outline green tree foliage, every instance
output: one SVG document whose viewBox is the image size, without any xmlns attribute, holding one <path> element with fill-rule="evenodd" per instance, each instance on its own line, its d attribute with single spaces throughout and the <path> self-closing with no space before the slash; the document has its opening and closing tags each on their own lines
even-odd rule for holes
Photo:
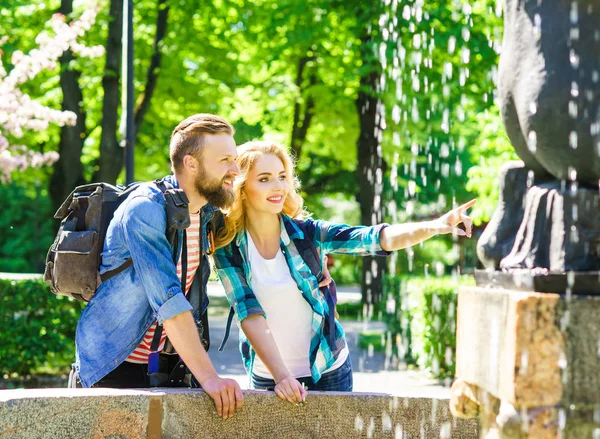
<svg viewBox="0 0 600 439">
<path fill-rule="evenodd" d="M 494 76 L 501 25 L 492 0 L 456 1 L 450 2 L 407 0 L 367 4 L 358 1 L 318 0 L 266 0 L 196 3 L 196 2 L 145 0 L 135 3 L 135 82 L 138 105 L 143 100 L 153 55 L 162 54 L 152 100 L 138 129 L 136 152 L 136 179 L 147 180 L 170 172 L 167 147 L 172 128 L 185 117 L 196 112 L 213 112 L 225 116 L 235 124 L 238 144 L 253 138 L 266 137 L 286 144 L 296 153 L 308 209 L 321 217 L 337 210 L 323 204 L 323 197 L 356 204 L 361 182 L 356 176 L 360 113 L 355 106 L 362 76 L 372 68 L 379 72 L 382 85 L 375 93 L 383 104 L 386 127 L 382 140 L 382 210 L 387 221 L 428 218 L 469 197 L 468 190 L 486 201 L 474 210 L 479 221 L 486 221 L 493 205 L 493 177 L 486 178 L 504 157 L 511 157 L 511 149 L 497 140 L 504 135 L 499 116 L 493 109 Z M 71 61 L 71 67 L 82 73 L 79 80 L 87 118 L 81 160 L 85 181 L 99 174 L 102 115 L 104 58 Z M 31 5 L 20 1 L 0 6 L 3 32 L 12 36 L 2 49 L 7 57 L 16 47 L 27 49 L 44 22 L 60 5 L 59 0 L 48 0 Z M 37 78 L 30 91 L 59 107 L 62 97 L 56 72 Z M 86 37 L 86 44 L 106 44 L 110 4 L 108 0 L 95 26 Z M 61 133 L 55 128 L 27 137 L 27 143 L 43 150 L 57 149 Z M 155 48 L 159 12 L 168 7 L 165 36 Z M 48 179 L 42 174 L 39 193 L 46 194 Z M 408 270 L 408 256 L 404 256 L 397 269 Z M 371 37 L 366 53 L 362 44 L 366 31 Z M 355 212 L 338 219 L 359 222 Z M 494 150 L 502 146 L 503 158 L 498 160 Z M 15 175 L 17 186 L 29 178 Z M 447 241 L 446 253 L 454 243 Z M 421 251 L 415 248 L 417 263 Z"/>
</svg>

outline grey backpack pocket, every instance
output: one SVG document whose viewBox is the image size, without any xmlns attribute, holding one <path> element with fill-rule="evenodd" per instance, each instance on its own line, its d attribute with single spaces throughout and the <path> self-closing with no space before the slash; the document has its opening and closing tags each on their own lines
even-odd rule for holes
<svg viewBox="0 0 600 439">
<path fill-rule="evenodd" d="M 82 300 L 87 301 L 91 298 L 100 282 L 97 269 L 98 265 L 98 255 L 99 235 L 95 230 L 69 231 L 62 230 L 50 251 L 54 253 L 53 261 L 49 263 L 46 269 L 45 277 L 52 280 L 51 289 L 53 293 L 68 296 Z M 52 272 L 59 272 L 62 276 L 50 276 Z"/>
</svg>

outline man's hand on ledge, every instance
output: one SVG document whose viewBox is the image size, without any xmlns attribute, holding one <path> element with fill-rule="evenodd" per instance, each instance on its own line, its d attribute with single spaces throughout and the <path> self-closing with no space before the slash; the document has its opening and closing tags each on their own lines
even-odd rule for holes
<svg viewBox="0 0 600 439">
<path fill-rule="evenodd" d="M 222 378 L 217 375 L 215 375 L 204 380 L 200 383 L 203 389 L 214 401 L 218 415 L 225 419 L 226 419 L 234 414 L 235 410 L 240 410 L 243 406 L 243 395 L 238 383 L 232 379 Z"/>
</svg>

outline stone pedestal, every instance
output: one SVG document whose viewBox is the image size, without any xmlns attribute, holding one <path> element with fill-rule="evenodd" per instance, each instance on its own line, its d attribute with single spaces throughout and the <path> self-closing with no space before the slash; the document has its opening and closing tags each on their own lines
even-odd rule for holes
<svg viewBox="0 0 600 439">
<path fill-rule="evenodd" d="M 457 381 L 453 386 L 451 409 L 455 415 L 465 417 L 479 416 L 482 434 L 486 438 L 567 438 L 600 437 L 600 318 L 600 295 L 570 295 L 481 287 L 462 288 L 459 293 L 457 323 Z"/>
</svg>

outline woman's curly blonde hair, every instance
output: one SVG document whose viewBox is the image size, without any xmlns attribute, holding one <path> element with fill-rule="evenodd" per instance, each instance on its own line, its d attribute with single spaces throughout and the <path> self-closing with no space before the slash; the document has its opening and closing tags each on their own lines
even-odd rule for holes
<svg viewBox="0 0 600 439">
<path fill-rule="evenodd" d="M 289 217 L 303 219 L 309 215 L 304 208 L 304 201 L 298 192 L 300 185 L 299 181 L 294 171 L 295 164 L 289 153 L 279 144 L 267 141 L 250 141 L 238 147 L 238 156 L 236 161 L 241 173 L 234 182 L 235 201 L 229 209 L 225 211 L 225 225 L 216 236 L 215 248 L 225 247 L 232 241 L 240 230 L 244 230 L 246 226 L 246 213 L 242 196 L 249 172 L 258 158 L 264 155 L 273 155 L 280 159 L 284 166 L 286 177 L 289 187 L 289 191 L 283 206 L 283 213 Z"/>
</svg>

